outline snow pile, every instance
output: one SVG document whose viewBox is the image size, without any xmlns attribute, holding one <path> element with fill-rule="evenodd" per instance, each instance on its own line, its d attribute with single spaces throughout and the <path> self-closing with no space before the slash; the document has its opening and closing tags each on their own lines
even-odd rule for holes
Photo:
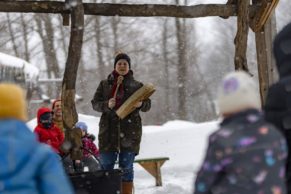
<svg viewBox="0 0 291 194">
<path fill-rule="evenodd" d="M 142 194 L 188 194 L 193 193 L 193 189 L 195 173 L 199 168 L 204 157 L 204 153 L 206 148 L 208 135 L 214 131 L 217 127 L 218 122 L 214 121 L 205 123 L 196 123 L 176 120 L 174 121 L 170 121 L 160 126 L 143 126 L 143 134 L 140 153 L 136 158 L 139 159 L 157 157 L 169 157 L 171 160 L 166 161 L 161 170 L 162 172 L 163 187 L 155 187 L 155 179 L 137 164 L 134 164 L 135 176 L 135 193 Z M 99 118 L 92 116 L 79 114 L 79 121 L 83 121 L 87 123 L 89 132 L 97 136 L 98 134 L 98 130 Z M 26 124 L 32 129 L 36 126 L 36 118 Z M 98 137 L 95 142 L 98 146 Z"/>
</svg>

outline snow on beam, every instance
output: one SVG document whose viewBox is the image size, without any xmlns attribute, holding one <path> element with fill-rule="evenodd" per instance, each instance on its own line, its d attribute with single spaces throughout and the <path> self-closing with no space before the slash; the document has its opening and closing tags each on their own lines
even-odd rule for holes
<svg viewBox="0 0 291 194">
<path fill-rule="evenodd" d="M 181 6 L 161 4 L 119 4 L 97 3 L 83 3 L 85 15 L 120 16 L 135 17 L 154 17 L 161 16 L 168 17 L 191 18 L 214 16 L 228 17 L 231 16 L 237 16 L 237 10 L 236 5 L 214 4 L 202 4 L 190 6 Z M 7 1 L 5 2 L 0 2 L 0 12 L 12 12 L 35 13 L 53 13 L 66 14 L 70 13 L 70 6 L 64 2 L 50 1 Z M 258 7 L 254 5 L 250 5 L 250 16 L 254 15 L 257 8 Z"/>
</svg>

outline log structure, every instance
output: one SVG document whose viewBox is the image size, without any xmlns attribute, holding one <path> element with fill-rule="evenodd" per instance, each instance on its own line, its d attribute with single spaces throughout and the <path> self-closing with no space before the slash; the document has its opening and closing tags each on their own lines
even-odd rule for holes
<svg viewBox="0 0 291 194">
<path fill-rule="evenodd" d="M 7 0 L 5 1 L 0 1 L 0 12 L 42 13 L 61 14 L 63 18 L 63 25 L 69 25 L 71 20 L 71 33 L 68 56 L 65 69 L 62 88 L 62 106 L 65 120 L 63 121 L 66 128 L 71 128 L 78 119 L 74 100 L 75 88 L 78 66 L 80 59 L 82 45 L 84 21 L 84 15 L 116 16 L 137 17 L 166 17 L 189 18 L 194 18 L 212 16 L 218 16 L 226 19 L 232 16 L 237 16 L 237 32 L 235 40 L 235 55 L 234 59 L 235 69 L 240 69 L 248 72 L 248 67 L 246 54 L 247 50 L 247 41 L 249 26 L 256 34 L 256 43 L 258 67 L 260 86 L 260 92 L 262 99 L 262 103 L 264 103 L 267 89 L 274 80 L 274 62 L 271 51 L 272 39 L 274 35 L 274 22 L 272 13 L 279 1 L 279 0 L 242 0 L 230 0 L 225 4 L 203 4 L 188 6 L 183 6 L 160 4 L 119 4 L 97 3 L 84 3 L 80 0 L 50 1 L 17 1 Z M 73 3 L 77 5 L 72 7 Z"/>
<path fill-rule="evenodd" d="M 77 0 L 77 5 L 71 8 L 71 19 L 72 23 L 71 28 L 71 33 L 68 53 L 63 80 L 62 87 L 62 100 L 63 118 L 64 126 L 67 130 L 72 129 L 75 124 L 78 120 L 78 116 L 75 105 L 75 96 L 76 92 L 75 89 L 78 67 L 81 56 L 81 52 L 83 40 L 84 24 L 84 10 L 82 0 Z"/>
<path fill-rule="evenodd" d="M 237 4 L 238 8 L 237 25 L 237 34 L 235 38 L 235 58 L 234 62 L 236 71 L 237 70 L 243 70 L 249 72 L 247 62 L 246 51 L 247 53 L 247 46 L 249 27 L 249 12 L 250 0 L 238 0 Z"/>
<path fill-rule="evenodd" d="M 204 4 L 189 6 L 166 5 L 164 4 L 120 4 L 98 3 L 83 3 L 84 11 L 85 16 L 86 15 L 113 16 L 140 17 L 168 17 L 189 18 L 193 18 L 213 16 L 220 16 L 222 17 L 237 16 L 236 5 L 212 4 Z M 65 14 L 70 14 L 71 10 L 67 8 L 66 3 L 57 1 L 12 1 L 4 2 L 0 1 L 0 12 L 12 12 L 19 13 L 17 12 L 28 13 L 42 13 Z M 250 11 L 251 16 L 250 17 L 255 15 L 256 11 L 259 7 L 251 6 Z"/>
</svg>

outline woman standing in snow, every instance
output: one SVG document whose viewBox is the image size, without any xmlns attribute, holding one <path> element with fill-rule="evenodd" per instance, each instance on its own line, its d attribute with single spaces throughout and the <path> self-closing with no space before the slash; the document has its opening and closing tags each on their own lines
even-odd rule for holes
<svg viewBox="0 0 291 194">
<path fill-rule="evenodd" d="M 131 69 L 131 62 L 129 56 L 124 53 L 120 53 L 115 57 L 114 64 L 114 69 L 107 79 L 101 81 L 95 93 L 92 103 L 93 109 L 102 113 L 99 125 L 99 133 L 98 138 L 99 142 L 100 158 L 101 164 L 103 169 L 108 170 L 113 169 L 118 158 L 119 166 L 125 172 L 122 177 L 122 194 L 131 194 L 133 187 L 133 164 L 135 157 L 139 152 L 142 133 L 142 127 L 141 118 L 139 113 L 140 111 L 147 112 L 151 107 L 151 100 L 147 99 L 136 104 L 135 105 L 135 110 L 122 120 L 114 113 L 133 93 L 144 85 L 140 82 L 136 81 L 133 76 L 133 72 Z"/>
<path fill-rule="evenodd" d="M 279 131 L 271 124 L 265 121 L 260 111 L 261 104 L 255 82 L 249 75 L 244 72 L 235 72 L 229 74 L 223 79 L 219 92 L 217 102 L 220 113 L 223 117 L 223 121 L 220 124 L 220 129 L 212 134 L 209 138 L 209 144 L 205 159 L 197 176 L 195 184 L 195 194 L 286 194 L 286 187 L 284 179 L 286 156 L 287 158 L 287 147 L 285 139 Z"/>
</svg>

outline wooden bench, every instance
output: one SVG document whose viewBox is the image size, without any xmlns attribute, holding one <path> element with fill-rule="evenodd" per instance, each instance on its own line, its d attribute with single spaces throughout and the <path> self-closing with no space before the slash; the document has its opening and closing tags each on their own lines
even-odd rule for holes
<svg viewBox="0 0 291 194">
<path fill-rule="evenodd" d="M 155 178 L 156 182 L 156 186 L 162 186 L 162 185 L 161 166 L 166 162 L 164 161 L 168 160 L 170 159 L 168 157 L 163 157 L 159 158 L 154 158 L 138 159 L 133 162 L 140 164 L 147 172 L 148 172 Z"/>
</svg>

